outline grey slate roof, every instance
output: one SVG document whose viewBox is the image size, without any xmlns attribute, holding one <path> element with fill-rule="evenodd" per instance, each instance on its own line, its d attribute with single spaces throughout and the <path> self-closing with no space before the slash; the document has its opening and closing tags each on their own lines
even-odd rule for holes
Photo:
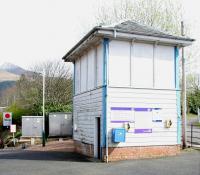
<svg viewBox="0 0 200 175">
<path fill-rule="evenodd" d="M 109 31 L 114 31 L 125 33 L 138 35 L 145 36 L 150 36 L 154 37 L 171 39 L 176 40 L 190 42 L 196 41 L 194 39 L 187 37 L 178 36 L 169 34 L 169 33 L 158 30 L 152 27 L 143 25 L 130 20 L 128 20 L 112 26 L 97 26 L 95 27 L 86 34 L 77 44 L 64 55 L 62 59 L 66 60 L 71 54 L 74 51 L 80 46 L 92 35 L 96 32 L 100 30 Z"/>
<path fill-rule="evenodd" d="M 182 37 L 169 34 L 169 33 L 158 30 L 152 27 L 143 25 L 130 20 L 123 22 L 119 24 L 115 25 L 111 27 L 102 27 L 102 28 L 106 29 L 111 29 L 123 32 L 135 34 L 147 36 L 153 36 L 157 37 L 173 39 L 177 39 L 189 41 L 193 41 L 195 40 L 187 37 Z"/>
</svg>

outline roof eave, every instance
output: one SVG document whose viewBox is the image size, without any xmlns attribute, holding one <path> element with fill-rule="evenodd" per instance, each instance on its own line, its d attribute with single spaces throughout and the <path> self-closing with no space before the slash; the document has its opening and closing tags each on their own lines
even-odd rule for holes
<svg viewBox="0 0 200 175">
<path fill-rule="evenodd" d="M 162 37 L 149 35 L 137 34 L 129 32 L 122 31 L 113 29 L 100 28 L 102 29 L 98 30 L 98 35 L 101 35 L 106 37 L 117 38 L 124 38 L 136 40 L 147 41 L 155 42 L 160 43 L 164 43 L 168 44 L 177 45 L 181 47 L 183 47 L 191 45 L 195 40 L 193 39 L 188 38 L 180 39 Z"/>
<path fill-rule="evenodd" d="M 67 52 L 62 58 L 65 62 L 72 62 L 72 60 L 68 60 L 68 58 L 72 53 L 73 51 L 74 53 L 74 49 L 75 50 L 79 47 L 93 34 L 101 27 L 95 27 L 87 33 L 80 41 Z"/>
<path fill-rule="evenodd" d="M 74 61 L 72 58 L 73 53 L 78 49 L 92 37 L 102 37 L 115 38 L 119 38 L 133 40 L 154 42 L 158 43 L 162 43 L 176 46 L 183 47 L 191 45 L 195 40 L 194 39 L 186 38 L 180 39 L 162 37 L 149 35 L 137 34 L 132 32 L 128 32 L 110 28 L 96 27 L 95 27 L 87 33 L 70 51 L 65 54 L 62 59 L 66 62 L 72 62 Z"/>
</svg>

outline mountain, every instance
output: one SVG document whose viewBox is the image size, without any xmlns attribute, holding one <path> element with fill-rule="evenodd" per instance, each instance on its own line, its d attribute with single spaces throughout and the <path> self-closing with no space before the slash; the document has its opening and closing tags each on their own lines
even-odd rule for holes
<svg viewBox="0 0 200 175">
<path fill-rule="evenodd" d="M 28 71 L 14 64 L 10 63 L 5 63 L 1 65 L 0 66 L 0 71 L 5 71 L 18 75 L 24 74 Z"/>
<path fill-rule="evenodd" d="M 5 90 L 10 89 L 14 87 L 16 83 L 16 81 L 20 79 L 20 75 L 22 74 L 26 74 L 26 72 L 29 72 L 24 69 L 16 65 L 9 63 L 5 63 L 0 66 L 0 97 L 5 95 L 4 94 Z"/>
<path fill-rule="evenodd" d="M 16 81 L 2 81 L 4 82 L 0 82 L 0 97 L 2 94 L 1 93 L 5 90 L 13 87 L 14 85 L 15 87 Z"/>
<path fill-rule="evenodd" d="M 19 80 L 20 76 L 21 75 L 14 74 L 6 71 L 0 70 L 0 82 L 7 81 L 15 81 Z"/>
</svg>

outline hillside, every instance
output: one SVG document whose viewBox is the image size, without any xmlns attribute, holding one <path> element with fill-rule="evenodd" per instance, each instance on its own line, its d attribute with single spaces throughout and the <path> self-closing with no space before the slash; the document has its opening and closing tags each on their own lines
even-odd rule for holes
<svg viewBox="0 0 200 175">
<path fill-rule="evenodd" d="M 14 64 L 10 63 L 5 63 L 1 65 L 0 66 L 0 70 L 5 71 L 18 75 L 25 74 L 27 71 L 24 69 Z"/>
<path fill-rule="evenodd" d="M 19 80 L 20 76 L 6 71 L 0 70 L 0 82 L 7 81 L 15 81 Z"/>
<path fill-rule="evenodd" d="M 5 82 L 0 82 L 0 96 L 2 92 L 4 90 L 12 87 L 15 86 L 16 82 L 17 81 L 3 81 Z"/>
</svg>

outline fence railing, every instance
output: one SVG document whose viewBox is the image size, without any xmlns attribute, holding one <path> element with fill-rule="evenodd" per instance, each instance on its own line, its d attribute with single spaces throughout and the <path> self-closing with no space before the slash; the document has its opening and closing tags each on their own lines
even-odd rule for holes
<svg viewBox="0 0 200 175">
<path fill-rule="evenodd" d="M 190 144 L 187 146 L 196 147 L 200 147 L 200 125 L 192 124 L 188 126 L 187 135 L 187 142 Z"/>
</svg>

